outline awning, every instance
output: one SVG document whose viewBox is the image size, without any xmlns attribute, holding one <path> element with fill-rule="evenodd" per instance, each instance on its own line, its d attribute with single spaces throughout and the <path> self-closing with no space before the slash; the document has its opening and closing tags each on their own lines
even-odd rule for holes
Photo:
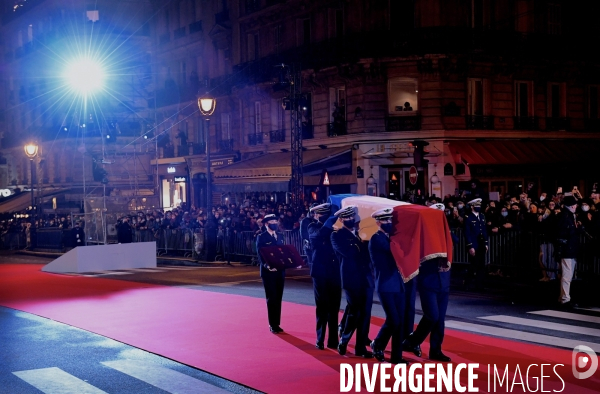
<svg viewBox="0 0 600 394">
<path fill-rule="evenodd" d="M 535 140 L 496 140 L 476 141 L 472 140 L 450 141 L 450 149 L 453 154 L 460 154 L 463 162 L 468 165 L 512 165 L 535 164 L 553 164 L 586 163 L 597 162 L 600 151 L 600 140 L 596 139 L 548 140 Z"/>
<path fill-rule="evenodd" d="M 259 182 L 280 182 L 283 178 L 288 181 L 291 176 L 291 152 L 278 152 L 266 154 L 253 158 L 241 161 L 215 170 L 213 174 L 214 184 L 221 184 L 235 180 L 241 180 L 246 182 L 252 179 Z M 303 162 L 304 166 L 317 163 L 349 151 L 351 147 L 342 147 L 338 148 L 309 150 L 303 152 Z"/>
</svg>

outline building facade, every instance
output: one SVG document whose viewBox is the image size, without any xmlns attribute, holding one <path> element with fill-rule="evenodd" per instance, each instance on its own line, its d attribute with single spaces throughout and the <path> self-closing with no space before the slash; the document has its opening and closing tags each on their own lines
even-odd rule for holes
<svg viewBox="0 0 600 394">
<path fill-rule="evenodd" d="M 455 189 L 468 189 L 473 178 L 478 179 L 484 192 L 516 193 L 532 182 L 539 193 L 577 187 L 588 195 L 597 176 L 594 164 L 599 141 L 598 65 L 587 43 L 600 35 L 592 19 L 596 5 L 569 3 L 557 0 L 401 0 L 378 2 L 359 0 L 337 1 L 258 0 L 185 1 L 156 5 L 154 17 L 149 19 L 151 84 L 144 119 L 150 119 L 138 134 L 147 138 L 140 149 L 147 151 L 155 189 L 165 208 L 181 202 L 204 206 L 207 168 L 212 170 L 213 201 L 238 200 L 251 193 L 259 193 L 263 199 L 285 198 L 291 173 L 291 132 L 301 133 L 304 155 L 304 198 L 323 198 L 323 193 L 349 192 L 402 198 L 414 194 L 454 195 Z M 216 110 L 207 123 L 198 112 L 196 98 L 207 93 L 217 98 Z M 299 98 L 290 101 L 290 72 L 299 75 Z M 291 111 L 295 110 L 302 126 L 293 128 Z M 208 166 L 205 155 L 207 142 L 212 156 Z M 4 115 L 5 125 L 14 122 Z M 323 184 L 325 171 L 330 184 Z M 413 165 L 418 174 L 411 176 Z"/>
</svg>

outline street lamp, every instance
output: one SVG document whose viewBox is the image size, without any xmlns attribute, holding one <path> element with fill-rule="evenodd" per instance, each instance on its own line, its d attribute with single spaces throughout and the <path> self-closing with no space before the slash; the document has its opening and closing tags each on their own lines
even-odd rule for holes
<svg viewBox="0 0 600 394">
<path fill-rule="evenodd" d="M 210 145 L 210 116 L 214 113 L 216 106 L 216 101 L 208 92 L 206 94 L 198 99 L 198 105 L 200 112 L 206 121 L 206 150 L 207 172 L 206 195 L 207 212 L 210 212 L 211 207 L 212 203 L 211 176 Z"/>
<path fill-rule="evenodd" d="M 32 210 L 35 205 L 34 194 L 34 183 L 35 165 L 34 160 L 37 155 L 38 151 L 38 145 L 32 142 L 31 142 L 24 146 L 25 153 L 30 160 L 31 166 L 31 202 Z"/>
</svg>

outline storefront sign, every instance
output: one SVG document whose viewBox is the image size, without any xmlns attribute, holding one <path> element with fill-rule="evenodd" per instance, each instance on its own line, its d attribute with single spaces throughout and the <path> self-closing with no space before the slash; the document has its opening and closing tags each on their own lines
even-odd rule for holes
<svg viewBox="0 0 600 394">
<path fill-rule="evenodd" d="M 377 144 L 376 147 L 376 151 L 380 153 L 387 152 L 405 152 L 409 153 L 413 151 L 414 147 L 408 142 L 406 143 L 383 144 Z"/>
<path fill-rule="evenodd" d="M 176 173 L 176 167 L 172 166 L 173 167 L 168 167 L 167 169 L 167 173 Z"/>
<path fill-rule="evenodd" d="M 211 160 L 211 167 L 216 167 L 233 164 L 234 162 L 234 158 L 227 158 L 223 159 L 217 159 Z"/>
<path fill-rule="evenodd" d="M 175 176 L 174 178 L 174 182 L 187 182 L 187 177 L 185 176 Z"/>
<path fill-rule="evenodd" d="M 8 197 L 12 194 L 12 190 L 8 189 L 0 189 L 0 196 L 4 197 Z"/>
</svg>

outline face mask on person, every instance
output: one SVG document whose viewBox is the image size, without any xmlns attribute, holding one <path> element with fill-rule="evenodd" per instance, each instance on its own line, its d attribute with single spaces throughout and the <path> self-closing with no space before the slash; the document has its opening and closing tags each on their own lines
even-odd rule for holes
<svg viewBox="0 0 600 394">
<path fill-rule="evenodd" d="M 582 205 L 581 209 L 583 209 L 581 210 L 585 212 L 589 211 L 590 207 L 587 205 Z"/>
<path fill-rule="evenodd" d="M 351 229 L 355 229 L 354 228 L 356 222 L 355 219 L 351 219 L 347 220 L 344 220 L 343 222 L 344 226 L 345 226 Z"/>
<path fill-rule="evenodd" d="M 390 234 L 393 228 L 393 224 L 391 223 L 382 223 L 381 226 L 381 228 L 385 233 Z"/>
<path fill-rule="evenodd" d="M 464 208 L 464 204 L 458 204 L 457 208 L 458 206 L 458 209 L 463 209 Z"/>
<path fill-rule="evenodd" d="M 542 201 L 546 200 L 545 199 L 545 196 L 540 196 L 539 200 Z"/>
<path fill-rule="evenodd" d="M 473 209 L 474 212 L 480 212 L 481 210 L 481 206 L 474 206 Z"/>
<path fill-rule="evenodd" d="M 320 215 L 318 218 L 319 222 L 324 223 L 325 223 L 328 218 L 328 216 L 326 215 Z"/>
<path fill-rule="evenodd" d="M 278 224 L 276 223 L 269 223 L 268 226 L 269 229 L 273 231 L 276 231 L 278 228 Z"/>
<path fill-rule="evenodd" d="M 503 217 L 507 217 L 508 215 L 508 211 L 502 211 L 501 214 Z"/>
</svg>

